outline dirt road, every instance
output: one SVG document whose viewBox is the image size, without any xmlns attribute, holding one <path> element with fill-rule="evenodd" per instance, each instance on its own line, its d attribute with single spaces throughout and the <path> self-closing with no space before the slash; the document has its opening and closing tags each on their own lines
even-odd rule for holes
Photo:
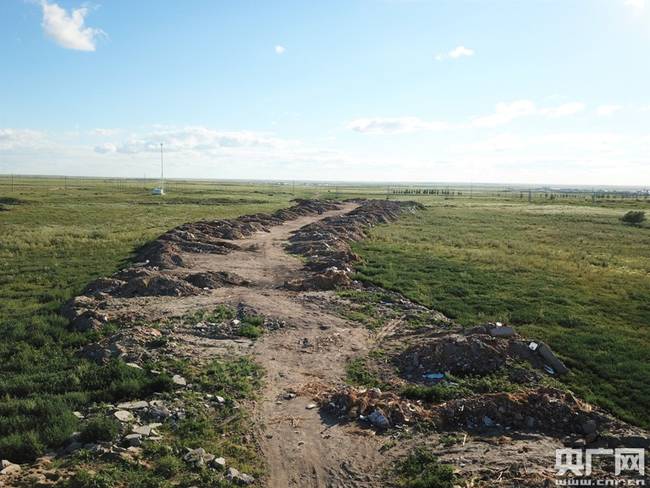
<svg viewBox="0 0 650 488">
<path fill-rule="evenodd" d="M 265 335 L 254 344 L 253 353 L 267 371 L 266 384 L 256 417 L 259 423 L 261 446 L 269 468 L 268 486 L 276 488 L 294 487 L 333 487 L 378 486 L 372 467 L 380 464 L 379 444 L 374 436 L 352 434 L 353 427 L 335 424 L 329 425 L 322 419 L 318 408 L 308 408 L 312 402 L 308 395 L 294 395 L 306 385 L 318 381 L 335 382 L 343 379 L 346 360 L 355 353 L 367 348 L 369 336 L 366 330 L 344 320 L 320 304 L 323 293 L 290 292 L 281 288 L 285 281 L 302 275 L 303 263 L 301 259 L 286 252 L 284 247 L 292 232 L 317 220 L 351 211 L 357 205 L 347 204 L 340 209 L 317 216 L 304 217 L 236 242 L 245 251 L 236 251 L 226 255 L 205 255 L 196 260 L 195 270 L 210 271 L 227 270 L 236 273 L 251 282 L 251 286 L 224 288 L 215 291 L 219 301 L 234 304 L 245 303 L 261 314 L 287 321 L 288 327 Z"/>
</svg>

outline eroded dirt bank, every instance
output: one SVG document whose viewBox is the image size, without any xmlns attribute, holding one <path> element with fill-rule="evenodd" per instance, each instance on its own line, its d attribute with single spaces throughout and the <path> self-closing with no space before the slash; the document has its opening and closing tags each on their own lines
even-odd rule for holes
<svg viewBox="0 0 650 488">
<path fill-rule="evenodd" d="M 223 471 L 224 478 L 238 484 L 256 483 L 268 487 L 386 487 L 387 471 L 393 461 L 416 446 L 429 445 L 443 461 L 452 463 L 467 485 L 540 486 L 553 478 L 555 449 L 563 446 L 648 444 L 648 435 L 613 419 L 547 382 L 549 362 L 554 376 L 561 370 L 561 363 L 530 348 L 530 341 L 494 323 L 464 330 L 439 313 L 416 304 L 390 292 L 353 282 L 351 269 L 357 258 L 349 247 L 373 226 L 392 222 L 404 212 L 417 212 L 417 204 L 385 201 L 320 202 L 299 200 L 294 207 L 271 214 L 184 225 L 170 231 L 141 250 L 135 266 L 94 282 L 63 309 L 74 328 L 104 330 L 109 323 L 121 325 L 79 353 L 100 363 L 118 357 L 137 367 L 180 357 L 200 367 L 222 354 L 251 355 L 266 370 L 264 386 L 253 409 L 254 440 L 266 462 L 266 476 L 257 480 Z M 358 360 L 377 378 L 375 387 L 346 385 L 346 367 Z M 223 305 L 237 311 L 237 318 L 211 321 L 185 318 Z M 246 316 L 264 317 L 255 324 L 255 341 L 241 330 Z M 495 380 L 494 373 L 515 390 L 493 391 Z M 335 289 L 350 289 L 349 295 L 335 293 Z M 179 377 L 178 388 L 190 387 Z M 141 423 L 139 414 L 128 422 Z M 142 410 L 152 410 L 153 401 Z"/>
</svg>

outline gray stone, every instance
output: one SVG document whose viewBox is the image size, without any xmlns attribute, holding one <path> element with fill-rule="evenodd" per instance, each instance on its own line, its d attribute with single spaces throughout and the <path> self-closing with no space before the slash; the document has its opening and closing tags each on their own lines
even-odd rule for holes
<svg viewBox="0 0 650 488">
<path fill-rule="evenodd" d="M 145 401 L 134 401 L 132 402 L 127 402 L 119 403 L 117 406 L 118 409 L 127 410 L 137 410 L 146 408 L 149 406 L 149 402 Z"/>
<path fill-rule="evenodd" d="M 132 433 L 141 435 L 142 436 L 147 437 L 151 435 L 153 430 L 153 428 L 149 425 L 144 425 L 142 426 L 134 426 L 132 429 Z"/>
<path fill-rule="evenodd" d="M 126 410 L 119 410 L 114 413 L 114 415 L 119 421 L 124 422 L 130 422 L 134 420 L 134 417 L 132 413 Z"/>
<path fill-rule="evenodd" d="M 215 456 L 211 454 L 206 452 L 203 448 L 190 449 L 188 448 L 186 453 L 183 458 L 183 460 L 197 467 L 202 467 L 212 462 L 215 458 Z"/>
<path fill-rule="evenodd" d="M 129 446 L 136 447 L 140 446 L 142 443 L 142 435 L 137 433 L 132 433 L 134 434 L 125 435 L 124 440 Z"/>
<path fill-rule="evenodd" d="M 226 466 L 226 462 L 225 458 L 221 457 L 216 457 L 218 458 L 213 459 L 211 463 L 210 464 L 212 468 L 219 470 L 225 470 Z"/>
<path fill-rule="evenodd" d="M 174 384 L 181 386 L 186 386 L 187 384 L 187 380 L 183 377 L 181 375 L 175 374 L 177 375 L 173 375 L 172 380 Z"/>
<path fill-rule="evenodd" d="M 496 337 L 511 337 L 515 335 L 515 331 L 512 327 L 502 326 L 501 327 L 497 327 L 491 328 L 489 332 L 491 336 Z"/>
</svg>

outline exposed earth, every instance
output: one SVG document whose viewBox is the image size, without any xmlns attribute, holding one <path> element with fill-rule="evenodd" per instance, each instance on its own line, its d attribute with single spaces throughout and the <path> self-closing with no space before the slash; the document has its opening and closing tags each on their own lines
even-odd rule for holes
<svg viewBox="0 0 650 488">
<path fill-rule="evenodd" d="M 386 487 L 389 466 L 417 446 L 429 446 L 442 461 L 454 465 L 460 486 L 551 486 L 555 479 L 555 449 L 567 446 L 647 447 L 648 433 L 624 424 L 561 389 L 555 378 L 563 372 L 563 365 L 544 344 L 534 344 L 502 324 L 484 324 L 464 330 L 439 313 L 406 300 L 400 295 L 353 281 L 352 267 L 356 259 L 349 243 L 362 239 L 372 226 L 391 222 L 404 212 L 417 212 L 418 205 L 410 202 L 368 201 L 333 202 L 299 201 L 289 210 L 225 221 L 203 222 L 175 228 L 141 250 L 135 266 L 90 284 L 84 293 L 63 308 L 75 329 L 102 329 L 106 323 L 120 323 L 120 329 L 83 349 L 82 354 L 101 363 L 118 356 L 136 367 L 145 367 L 150 361 L 170 356 L 185 359 L 199 366 L 223 354 L 251 355 L 265 370 L 264 387 L 252 408 L 254 441 L 265 461 L 266 475 L 261 479 L 224 473 L 233 483 L 275 487 Z M 237 310 L 238 318 L 212 323 L 180 320 L 195 312 L 212 310 L 221 305 Z M 361 360 L 382 385 L 351 385 L 346 382 L 350 362 Z M 260 337 L 244 338 L 238 331 L 245 316 L 263 317 Z M 479 381 L 501 374 L 509 386 L 503 391 Z M 39 469 L 36 465 L 3 477 L 4 486 L 10 486 L 27 472 Z M 129 420 L 146 427 L 145 413 Z M 151 348 L 151 342 L 165 338 L 165 347 Z M 144 401 L 141 412 L 161 407 Z M 604 476 L 611 467 L 601 466 L 594 473 Z M 183 388 L 184 377 L 174 379 Z M 349 296 L 336 290 L 351 290 Z"/>
</svg>

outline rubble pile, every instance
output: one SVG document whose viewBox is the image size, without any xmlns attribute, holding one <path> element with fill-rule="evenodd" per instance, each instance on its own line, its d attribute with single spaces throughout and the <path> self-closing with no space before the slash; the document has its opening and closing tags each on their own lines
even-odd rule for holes
<svg viewBox="0 0 650 488">
<path fill-rule="evenodd" d="M 537 369 L 543 369 L 554 374 L 564 373 L 566 369 L 559 359 L 542 343 L 524 340 L 512 328 L 491 324 L 466 330 L 459 329 L 455 332 L 428 332 L 415 343 L 396 356 L 394 362 L 403 376 L 410 381 L 419 382 L 426 378 L 429 373 L 450 373 L 457 376 L 477 375 L 482 376 L 496 372 L 511 362 L 525 361 Z M 564 368 L 560 372 L 558 363 Z"/>
<path fill-rule="evenodd" d="M 342 420 L 357 420 L 369 423 L 375 427 L 385 429 L 404 425 L 430 417 L 429 413 L 417 402 L 408 401 L 393 393 L 383 392 L 378 388 L 357 388 L 349 386 L 341 386 L 332 391 L 328 390 L 317 395 L 317 400 L 323 412 L 333 415 Z"/>
<path fill-rule="evenodd" d="M 319 214 L 339 208 L 338 203 L 313 200 L 296 200 L 296 205 L 270 214 L 261 213 L 237 218 L 184 224 L 169 231 L 145 246 L 138 252 L 135 264 L 109 277 L 98 279 L 88 285 L 81 295 L 67 302 L 61 310 L 62 314 L 70 320 L 72 329 L 83 331 L 100 329 L 109 319 L 101 310 L 103 301 L 110 298 L 127 298 L 151 296 L 189 296 L 201 294 L 206 290 L 232 285 L 247 286 L 248 282 L 236 274 L 225 272 L 183 273 L 179 269 L 185 265 L 181 253 L 209 253 L 226 254 L 241 247 L 230 241 L 247 237 L 258 231 L 269 231 L 270 227 L 307 215 Z"/>
<path fill-rule="evenodd" d="M 306 279 L 290 281 L 286 284 L 287 288 L 295 290 L 325 290 L 348 285 L 352 282 L 349 277 L 351 273 L 350 265 L 359 259 L 350 246 L 351 242 L 359 241 L 366 237 L 367 231 L 375 225 L 395 221 L 403 212 L 421 208 L 420 204 L 413 202 L 402 202 L 383 200 L 359 200 L 360 206 L 346 214 L 327 218 L 303 227 L 294 233 L 287 248 L 289 252 L 308 257 L 307 269 L 316 273 Z"/>
<path fill-rule="evenodd" d="M 180 252 L 226 254 L 234 249 L 240 249 L 236 244 L 223 240 L 235 240 L 247 237 L 258 231 L 267 231 L 271 227 L 302 216 L 318 214 L 339 208 L 337 203 L 312 200 L 296 199 L 296 205 L 286 209 L 281 209 L 271 214 L 262 213 L 243 216 L 233 219 L 223 219 L 211 221 L 204 221 L 184 224 L 168 231 L 152 242 L 141 248 L 137 255 L 137 260 L 151 267 L 157 267 L 163 269 L 184 265 Z"/>
<path fill-rule="evenodd" d="M 517 393 L 501 393 L 487 394 L 454 400 L 432 407 L 434 418 L 445 428 L 465 428 L 471 430 L 480 430 L 488 428 L 502 428 L 540 432 L 554 436 L 562 436 L 570 434 L 577 434 L 594 437 L 601 428 L 608 420 L 589 405 L 578 400 L 571 393 L 552 388 L 544 387 Z"/>
</svg>

